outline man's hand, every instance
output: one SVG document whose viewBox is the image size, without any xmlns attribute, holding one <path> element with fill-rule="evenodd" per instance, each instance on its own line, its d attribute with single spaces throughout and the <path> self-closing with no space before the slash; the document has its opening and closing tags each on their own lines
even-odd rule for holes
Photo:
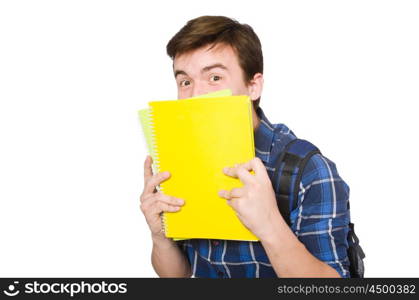
<svg viewBox="0 0 419 300">
<path fill-rule="evenodd" d="M 281 222 L 285 222 L 279 212 L 274 191 L 265 167 L 262 161 L 258 158 L 256 158 L 246 163 L 238 164 L 233 167 L 227 167 L 223 169 L 224 174 L 240 179 L 244 186 L 240 188 L 235 188 L 229 191 L 223 190 L 219 190 L 219 196 L 228 200 L 228 204 L 235 210 L 242 223 L 254 234 L 261 240 L 270 235 L 274 230 L 273 226 L 278 222 L 278 217 Z M 255 175 L 250 174 L 250 170 L 254 170 Z"/>
<path fill-rule="evenodd" d="M 163 172 L 153 175 L 151 166 L 152 162 L 152 158 L 148 155 L 144 164 L 144 189 L 140 199 L 141 204 L 140 207 L 146 219 L 146 221 L 151 231 L 153 239 L 166 239 L 166 238 L 162 230 L 161 213 L 164 212 L 175 212 L 179 211 L 181 206 L 184 205 L 184 200 L 166 195 L 156 190 L 156 186 L 170 178 L 170 172 Z"/>
</svg>

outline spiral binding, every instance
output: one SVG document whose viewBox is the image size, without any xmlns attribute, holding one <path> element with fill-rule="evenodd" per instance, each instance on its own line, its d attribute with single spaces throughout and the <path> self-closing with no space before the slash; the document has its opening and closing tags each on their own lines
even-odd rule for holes
<svg viewBox="0 0 419 300">
<path fill-rule="evenodd" d="M 155 174 L 160 171 L 160 162 L 158 154 L 158 150 L 157 145 L 155 132 L 153 118 L 153 111 L 152 107 L 149 107 L 150 132 L 152 143 L 151 147 L 152 153 L 149 154 L 153 157 L 152 171 L 153 169 L 153 174 Z M 167 227 L 166 216 L 164 212 L 161 215 L 162 228 L 162 232 L 166 233 Z M 159 191 L 163 191 L 163 187 L 159 185 L 155 188 Z"/>
</svg>

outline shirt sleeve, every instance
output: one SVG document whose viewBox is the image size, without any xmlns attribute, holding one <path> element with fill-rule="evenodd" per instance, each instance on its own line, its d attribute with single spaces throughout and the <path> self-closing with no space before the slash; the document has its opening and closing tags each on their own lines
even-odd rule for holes
<svg viewBox="0 0 419 300">
<path fill-rule="evenodd" d="M 335 164 L 324 156 L 317 154 L 311 157 L 304 170 L 299 189 L 299 194 L 297 204 L 291 212 L 290 216 L 292 229 L 298 238 L 305 246 L 312 255 L 331 266 L 339 273 L 341 277 L 350 277 L 349 270 L 349 263 L 347 255 L 348 244 L 347 239 L 350 218 L 348 205 L 349 197 L 349 187 L 338 174 Z"/>
</svg>

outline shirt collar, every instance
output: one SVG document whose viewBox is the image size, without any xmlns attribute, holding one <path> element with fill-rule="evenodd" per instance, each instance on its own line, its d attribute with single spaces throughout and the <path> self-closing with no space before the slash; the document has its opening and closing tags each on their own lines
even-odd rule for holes
<svg viewBox="0 0 419 300">
<path fill-rule="evenodd" d="M 260 158 L 263 162 L 268 162 L 273 140 L 275 127 L 270 122 L 265 115 L 262 109 L 258 106 L 256 113 L 260 120 L 259 125 L 254 132 L 255 146 L 256 156 Z"/>
</svg>

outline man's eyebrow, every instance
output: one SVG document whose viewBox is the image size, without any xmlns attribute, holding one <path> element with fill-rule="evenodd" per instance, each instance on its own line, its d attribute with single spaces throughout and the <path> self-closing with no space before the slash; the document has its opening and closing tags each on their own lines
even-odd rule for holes
<svg viewBox="0 0 419 300">
<path fill-rule="evenodd" d="M 181 70 L 175 70 L 174 74 L 175 78 L 179 75 L 183 75 L 188 76 L 188 75 L 185 71 Z"/>
<path fill-rule="evenodd" d="M 204 67 L 201 71 L 201 73 L 207 72 L 214 68 L 220 68 L 225 70 L 229 69 L 227 67 L 220 63 L 218 63 Z"/>
</svg>

